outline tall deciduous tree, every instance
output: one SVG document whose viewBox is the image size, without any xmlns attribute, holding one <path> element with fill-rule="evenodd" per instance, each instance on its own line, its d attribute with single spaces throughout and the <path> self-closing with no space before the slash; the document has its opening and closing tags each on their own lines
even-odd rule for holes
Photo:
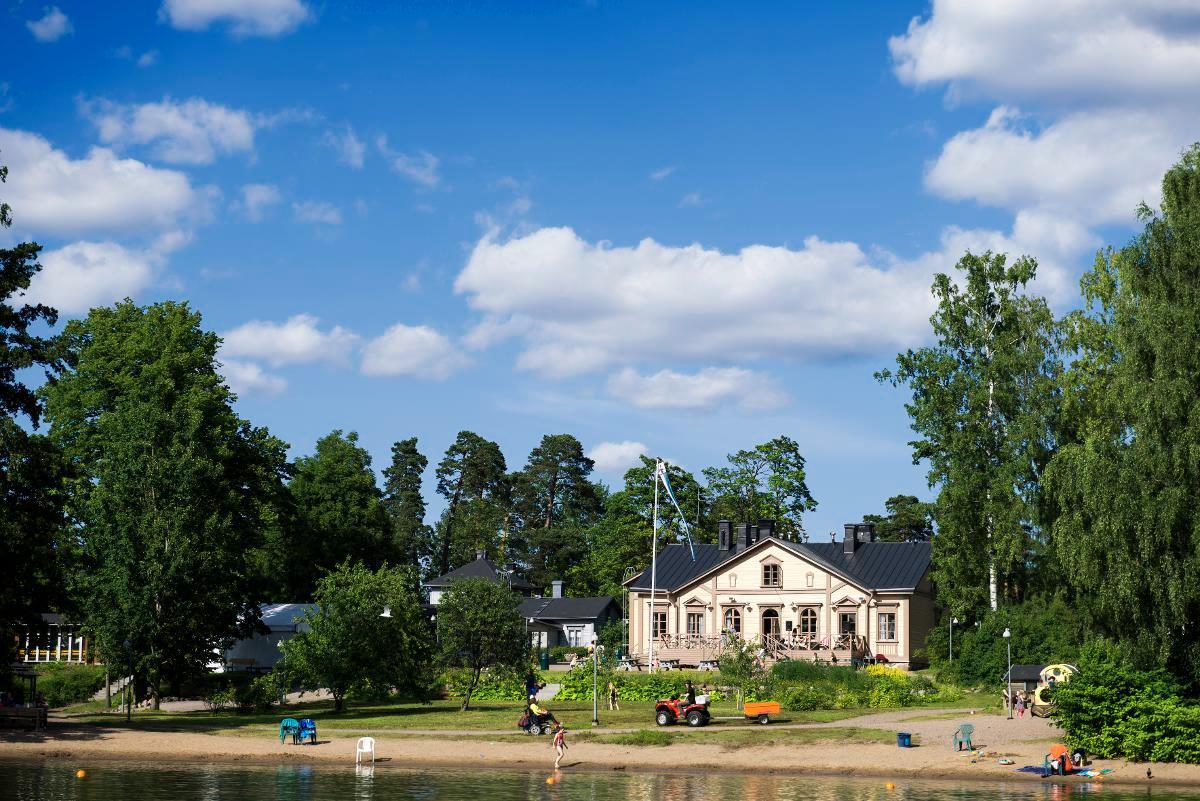
<svg viewBox="0 0 1200 801">
<path fill-rule="evenodd" d="M 470 551 L 481 535 L 491 538 L 497 521 L 503 526 L 503 511 L 507 506 L 510 494 L 506 462 L 498 445 L 470 431 L 461 431 L 437 467 L 437 492 L 447 500 L 447 508 L 437 532 L 437 552 L 436 571 L 442 575 L 452 570 L 452 557 L 459 542 L 466 542 L 465 550 Z"/>
<path fill-rule="evenodd" d="M 371 464 L 370 454 L 358 444 L 357 433 L 336 430 L 317 441 L 315 454 L 295 460 L 294 477 L 288 486 L 295 505 L 299 529 L 293 540 L 293 561 L 289 572 L 295 593 L 304 598 L 310 597 L 321 575 L 348 560 L 359 561 L 373 569 L 379 567 L 386 559 L 391 541 L 391 528 Z"/>
<path fill-rule="evenodd" d="M 1200 680 L 1200 449 L 1200 147 L 1194 145 L 1163 178 L 1161 214 L 1142 208 L 1143 232 L 1121 250 L 1101 252 L 1082 284 L 1088 308 L 1070 317 L 1071 343 L 1076 352 L 1065 382 L 1069 438 L 1051 462 L 1046 483 L 1055 515 L 1051 533 L 1068 582 L 1080 593 L 1096 627 L 1133 645 L 1134 652 L 1152 656 L 1194 685 Z"/>
<path fill-rule="evenodd" d="M 715 542 L 716 532 L 711 520 L 712 499 L 710 491 L 702 487 L 692 473 L 678 466 L 668 462 L 667 467 L 668 478 L 695 540 L 703 542 Z M 655 475 L 656 459 L 644 455 L 639 457 L 639 464 L 628 469 L 623 477 L 626 500 L 637 510 L 640 517 L 648 527 L 652 525 L 653 508 L 655 492 Z M 659 493 L 660 526 L 667 525 L 675 534 L 680 530 L 676 512 L 660 488 Z"/>
<path fill-rule="evenodd" d="M 455 582 L 442 596 L 437 609 L 437 629 L 443 661 L 448 665 L 466 667 L 470 673 L 468 686 L 461 706 L 462 711 L 468 710 L 472 694 L 478 685 L 483 669 L 503 669 L 520 670 L 527 665 L 529 658 L 529 640 L 525 632 L 525 621 L 520 613 L 518 598 L 506 585 L 482 579 L 468 579 Z"/>
<path fill-rule="evenodd" d="M 1053 424 L 1057 399 L 1056 383 L 1061 372 L 1059 328 L 1045 300 L 1025 292 L 1035 275 L 1036 262 L 1026 256 L 1009 265 L 1004 254 L 966 254 L 957 265 L 965 283 L 960 287 L 949 274 L 937 274 L 932 287 L 939 306 L 930 319 L 937 344 L 897 356 L 897 369 L 878 372 L 877 379 L 911 388 L 912 400 L 905 405 L 919 439 L 912 442 L 914 463 L 929 461 L 928 484 L 938 489 L 933 575 L 943 603 L 959 615 L 995 606 L 1000 587 L 1013 599 L 1023 595 L 1020 578 L 1032 544 L 1030 533 L 1037 524 L 1038 480 L 1053 450 Z"/>
<path fill-rule="evenodd" d="M 784 435 L 747 450 L 741 450 L 728 456 L 729 467 L 708 467 L 704 472 L 712 498 L 714 515 L 738 522 L 752 522 L 762 519 L 775 519 L 778 534 L 785 537 L 796 537 L 801 529 L 803 512 L 815 510 L 817 503 L 807 487 L 805 462 L 796 442 Z"/>
<path fill-rule="evenodd" d="M 417 579 L 413 568 L 383 568 L 374 572 L 348 561 L 320 579 L 314 597 L 318 608 L 304 615 L 309 628 L 283 644 L 283 671 L 306 690 L 328 689 L 334 698 L 336 712 L 342 711 L 349 692 L 364 692 L 384 695 L 393 690 L 406 697 L 426 698 L 432 684 L 432 629 L 423 612 L 416 591 Z"/>
<path fill-rule="evenodd" d="M 877 537 L 882 541 L 927 541 L 933 537 L 933 516 L 935 508 L 933 504 L 920 501 L 916 496 L 902 494 L 889 497 L 884 504 L 886 515 L 868 514 L 863 516 L 863 522 L 875 524 Z"/>
<path fill-rule="evenodd" d="M 156 704 L 162 679 L 204 669 L 214 653 L 257 620 L 256 578 L 246 554 L 262 543 L 264 501 L 277 493 L 285 463 L 285 444 L 240 419 L 230 407 L 234 398 L 215 369 L 219 337 L 202 329 L 200 317 L 185 304 L 163 303 L 144 308 L 127 301 L 113 307 L 93 309 L 86 319 L 69 322 L 63 336 L 71 367 L 43 388 L 52 439 L 61 446 L 79 478 L 72 486 L 71 510 L 82 528 L 84 568 L 77 575 L 84 614 L 106 661 L 122 667 L 131 661 L 136 676 L 147 681 Z"/>
<path fill-rule="evenodd" d="M 422 475 L 428 464 L 427 458 L 418 451 L 416 437 L 396 442 L 392 447 L 392 462 L 383 472 L 384 484 L 383 504 L 391 523 L 392 550 L 400 564 L 418 567 L 423 556 L 427 556 L 430 548 L 430 529 L 424 521 L 426 508 L 422 493 Z"/>
</svg>

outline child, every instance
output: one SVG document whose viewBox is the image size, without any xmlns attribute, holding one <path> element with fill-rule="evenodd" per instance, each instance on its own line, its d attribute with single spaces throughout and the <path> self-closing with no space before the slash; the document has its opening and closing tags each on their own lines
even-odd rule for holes
<svg viewBox="0 0 1200 801">
<path fill-rule="evenodd" d="M 565 728 L 560 724 L 556 724 L 552 744 L 556 754 L 554 765 L 556 771 L 559 769 L 561 760 L 567 748 L 565 741 Z"/>
<path fill-rule="evenodd" d="M 608 707 L 610 711 L 619 711 L 619 694 L 618 689 L 614 682 L 611 680 L 608 684 Z"/>
</svg>

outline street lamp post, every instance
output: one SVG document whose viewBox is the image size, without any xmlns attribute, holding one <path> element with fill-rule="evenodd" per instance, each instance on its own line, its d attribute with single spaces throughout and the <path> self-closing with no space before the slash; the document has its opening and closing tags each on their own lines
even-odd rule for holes
<svg viewBox="0 0 1200 801">
<path fill-rule="evenodd" d="M 1006 627 L 1002 635 L 1005 640 L 1007 650 L 1008 672 L 1006 679 L 1007 683 L 1008 719 L 1013 719 L 1013 700 L 1011 670 L 1012 665 L 1011 652 L 1011 633 L 1010 629 Z"/>
<path fill-rule="evenodd" d="M 593 666 L 593 716 L 592 725 L 595 726 L 599 725 L 598 714 L 598 663 L 604 650 L 604 646 L 598 643 L 593 638 L 593 652 L 592 656 Z"/>
<path fill-rule="evenodd" d="M 953 626 L 959 622 L 956 617 L 952 617 L 950 624 L 949 654 L 949 662 L 953 664 Z"/>
</svg>

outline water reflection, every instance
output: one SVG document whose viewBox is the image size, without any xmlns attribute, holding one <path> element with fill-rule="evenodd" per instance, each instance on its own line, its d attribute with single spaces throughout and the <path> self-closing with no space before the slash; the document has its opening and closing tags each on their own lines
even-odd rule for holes
<svg viewBox="0 0 1200 801">
<path fill-rule="evenodd" d="M 352 798 L 358 801 L 499 801 L 532 799 L 539 801 L 993 801 L 1097 801 L 1102 793 L 1106 801 L 1144 801 L 1149 794 L 1146 788 L 1096 784 L 1071 784 L 1019 781 L 991 784 L 960 784 L 896 781 L 890 790 L 884 780 L 851 781 L 825 778 L 765 775 L 708 775 L 685 772 L 646 773 L 565 771 L 557 777 L 547 772 L 411 770 L 370 765 L 313 767 L 306 765 L 281 765 L 277 767 L 100 765 L 87 766 L 87 778 L 75 779 L 75 770 L 82 766 L 73 761 L 53 759 L 42 762 L 0 761 L 0 799 L 19 801 L 193 801 L 317 801 Z M 1200 793 L 1155 789 L 1152 797 L 1172 801 L 1200 801 Z"/>
</svg>

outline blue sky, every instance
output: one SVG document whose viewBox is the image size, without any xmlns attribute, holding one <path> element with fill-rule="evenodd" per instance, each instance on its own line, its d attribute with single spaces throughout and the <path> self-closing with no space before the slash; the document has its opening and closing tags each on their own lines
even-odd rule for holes
<svg viewBox="0 0 1200 801">
<path fill-rule="evenodd" d="M 433 463 L 460 428 L 499 440 L 514 468 L 544 433 L 572 432 L 597 456 L 599 477 L 613 483 L 642 448 L 696 471 L 733 451 L 784 433 L 800 442 L 819 507 L 806 523 L 818 535 L 875 510 L 896 491 L 927 495 L 922 469 L 911 464 L 902 394 L 871 379 L 900 349 L 926 341 L 931 275 L 951 268 L 964 249 L 990 247 L 1040 258 L 1040 289 L 1062 310 L 1075 304 L 1075 282 L 1097 246 L 1129 237 L 1138 200 L 1156 201 L 1160 174 L 1196 135 L 1200 15 L 1168 2 L 1040 5 L 1032 2 L 647 4 L 622 2 L 321 4 L 297 0 L 169 0 L 120 4 L 17 2 L 2 17 L 6 55 L 0 78 L 0 159 L 12 171 L 5 191 L 17 223 L 4 240 L 35 238 L 46 246 L 45 269 L 29 293 L 75 316 L 127 295 L 141 302 L 186 298 L 227 341 L 222 356 L 242 413 L 290 442 L 297 456 L 334 427 L 357 431 L 382 468 L 393 440 L 415 435 Z"/>
</svg>

